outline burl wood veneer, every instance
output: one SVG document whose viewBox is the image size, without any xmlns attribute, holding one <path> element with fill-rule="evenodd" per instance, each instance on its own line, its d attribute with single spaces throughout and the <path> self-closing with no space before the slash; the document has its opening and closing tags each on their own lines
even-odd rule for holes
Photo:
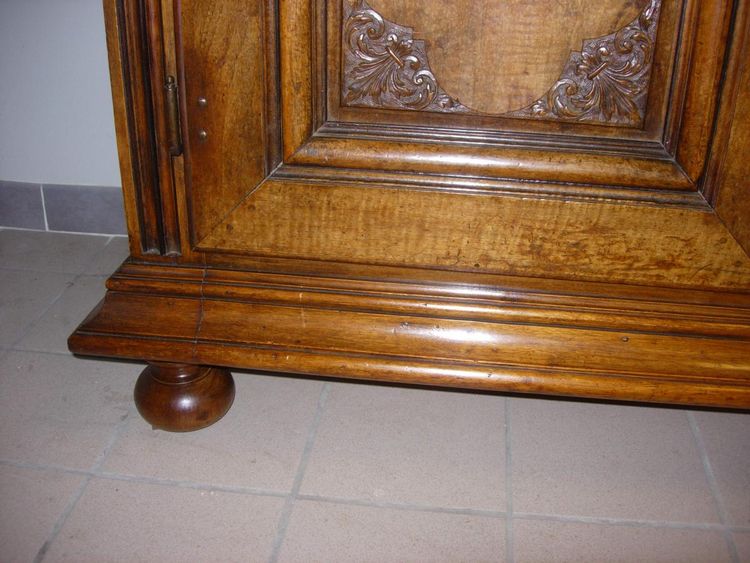
<svg viewBox="0 0 750 563">
<path fill-rule="evenodd" d="M 141 359 L 150 363 L 136 385 L 137 408 L 154 426 L 171 430 L 194 430 L 220 419 L 235 398 L 231 367 L 513 392 L 738 408 L 750 408 L 750 3 L 737 0 L 471 0 L 105 0 L 111 72 L 131 256 L 109 280 L 107 296 L 69 339 L 75 353 Z"/>
</svg>

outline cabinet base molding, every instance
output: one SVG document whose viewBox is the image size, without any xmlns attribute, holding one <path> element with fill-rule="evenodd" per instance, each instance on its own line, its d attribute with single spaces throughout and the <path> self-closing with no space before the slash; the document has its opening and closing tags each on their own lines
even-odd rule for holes
<svg viewBox="0 0 750 563">
<path fill-rule="evenodd" d="M 396 281 L 164 266 L 128 263 L 109 279 L 106 297 L 68 340 L 74 353 L 153 361 L 140 378 L 135 392 L 140 412 L 156 427 L 173 430 L 190 430 L 205 426 L 221 417 L 231 404 L 234 392 L 229 368 L 523 393 L 745 409 L 750 408 L 750 295 L 503 277 L 471 285 L 435 281 Z M 181 402 L 185 396 L 196 402 L 183 412 Z"/>
</svg>

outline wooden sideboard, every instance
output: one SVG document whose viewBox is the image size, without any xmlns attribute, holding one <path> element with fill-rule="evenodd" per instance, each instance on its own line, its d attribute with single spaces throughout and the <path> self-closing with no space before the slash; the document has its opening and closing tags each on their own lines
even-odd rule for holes
<svg viewBox="0 0 750 563">
<path fill-rule="evenodd" d="M 135 386 L 140 413 L 158 428 L 189 431 L 212 423 L 226 412 L 234 398 L 233 368 L 526 393 L 739 408 L 750 405 L 750 2 L 726 0 L 470 0 L 104 0 L 111 74 L 131 256 L 109 280 L 106 297 L 69 339 L 74 353 L 146 360 L 149 364 Z"/>
</svg>

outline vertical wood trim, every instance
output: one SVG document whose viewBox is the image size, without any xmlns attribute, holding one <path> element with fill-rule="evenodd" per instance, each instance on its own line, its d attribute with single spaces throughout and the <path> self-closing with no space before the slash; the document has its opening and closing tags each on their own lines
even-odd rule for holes
<svg viewBox="0 0 750 563">
<path fill-rule="evenodd" d="M 312 84 L 312 62 L 313 39 L 311 33 L 311 3 L 315 0 L 280 1 L 280 25 L 283 30 L 280 47 L 281 59 L 281 89 L 283 140 L 283 159 L 287 160 L 309 139 L 313 131 Z"/>
<path fill-rule="evenodd" d="M 270 174 L 282 161 L 281 134 L 281 103 L 279 61 L 279 20 L 276 0 L 265 0 L 264 8 L 263 45 L 265 64 L 265 74 L 266 98 L 264 102 L 266 130 L 266 173 Z"/>
<path fill-rule="evenodd" d="M 708 150 L 714 126 L 722 76 L 724 69 L 733 3 L 725 0 L 700 1 L 698 9 L 698 29 L 686 79 L 689 85 L 684 107 L 677 148 L 677 159 L 684 170 L 693 181 L 697 181 L 705 171 Z"/>
<path fill-rule="evenodd" d="M 178 94 L 179 124 L 183 136 L 187 133 L 187 129 L 184 117 L 186 114 L 183 71 L 178 59 L 178 45 L 179 37 L 178 0 L 162 0 L 162 18 L 164 29 L 164 42 L 163 40 L 165 62 L 168 73 L 176 77 L 179 89 Z M 193 255 L 191 246 L 190 225 L 185 177 L 185 150 L 186 144 L 183 137 L 183 154 L 172 157 L 172 167 L 180 242 L 180 252 L 185 259 L 194 262 L 202 262 L 202 258 Z"/>
<path fill-rule="evenodd" d="M 137 233 L 141 248 L 133 250 L 139 254 L 161 254 L 161 220 L 159 209 L 158 181 L 155 172 L 154 138 L 151 129 L 151 116 L 148 87 L 143 70 L 143 49 L 140 8 L 138 2 L 126 2 L 122 0 L 110 0 L 109 4 L 114 16 L 110 22 L 116 24 L 117 45 L 116 49 L 122 63 L 122 88 L 114 92 L 115 106 L 121 105 L 121 121 L 125 135 L 118 134 L 118 146 L 125 147 L 121 153 L 129 149 L 129 154 L 120 163 L 130 169 L 123 173 L 123 178 L 132 178 L 135 216 L 130 222 L 135 224 L 131 232 Z"/>
<path fill-rule="evenodd" d="M 164 110 L 163 82 L 158 79 L 164 76 L 164 51 L 161 42 L 161 8 L 159 0 L 104 0 L 119 155 L 125 195 L 128 230 L 131 237 L 131 253 L 138 255 L 179 255 L 179 235 L 171 158 L 166 147 L 160 144 L 166 137 L 166 118 Z"/>
<path fill-rule="evenodd" d="M 744 1 L 738 3 L 730 58 L 727 68 L 720 111 L 710 160 L 706 176 L 704 192 L 708 200 L 715 205 L 716 213 L 746 253 L 750 254 L 750 163 L 748 159 L 750 152 L 750 4 Z"/>
<path fill-rule="evenodd" d="M 689 85 L 689 75 L 698 27 L 698 3 L 694 0 L 687 0 L 683 8 L 681 19 L 679 37 L 675 50 L 679 54 L 669 96 L 669 108 L 666 119 L 663 142 L 667 152 L 674 155 L 678 147 L 680 131 Z"/>
<path fill-rule="evenodd" d="M 721 102 L 711 149 L 710 157 L 703 187 L 703 193 L 710 204 L 715 205 L 720 191 L 721 171 L 726 162 L 728 146 L 733 128 L 735 114 L 740 97 L 749 95 L 748 91 L 742 92 L 742 74 L 746 73 L 747 59 L 750 54 L 748 43 L 750 39 L 750 5 L 746 2 L 740 2 L 734 17 L 734 32 L 722 87 Z"/>
<path fill-rule="evenodd" d="M 129 72 L 124 38 L 122 4 L 116 0 L 103 0 L 103 7 L 105 23 L 110 77 L 118 155 L 122 186 L 127 228 L 129 234 L 130 252 L 134 254 L 140 253 L 148 241 L 142 225 L 140 207 L 141 199 L 138 188 L 138 172 L 135 160 L 136 154 L 130 149 L 136 144 L 132 136 L 133 132 L 129 122 L 128 108 L 130 104 L 126 87 Z"/>
<path fill-rule="evenodd" d="M 165 95 L 166 67 L 164 40 L 164 30 L 160 0 L 144 0 L 144 10 L 146 33 L 148 48 L 148 74 L 151 84 L 151 101 L 153 109 L 153 121 L 155 137 L 156 166 L 157 168 L 162 225 L 162 250 L 165 255 L 176 255 L 180 253 L 180 242 L 177 206 L 171 156 L 168 149 L 168 132 Z"/>
<path fill-rule="evenodd" d="M 162 230 L 158 184 L 158 175 L 156 169 L 155 140 L 153 132 L 153 119 L 150 98 L 150 87 L 145 68 L 144 36 L 142 26 L 142 17 L 140 2 L 119 0 L 122 17 L 122 38 L 127 55 L 127 102 L 128 120 L 131 131 L 133 157 L 142 237 L 142 250 L 144 254 L 158 255 L 163 253 L 161 234 Z"/>
<path fill-rule="evenodd" d="M 326 104 L 328 83 L 327 76 L 327 27 L 326 23 L 329 3 L 325 0 L 313 0 L 315 4 L 310 25 L 312 34 L 311 39 L 311 63 L 314 69 L 312 73 L 313 82 L 312 86 L 313 102 L 312 112 L 313 130 L 318 129 L 326 123 Z"/>
<path fill-rule="evenodd" d="M 191 144 L 189 140 L 188 105 L 184 53 L 182 17 L 182 0 L 172 0 L 173 35 L 175 54 L 175 65 L 179 87 L 181 92 L 179 99 L 180 115 L 180 123 L 183 135 L 183 153 L 179 158 L 181 164 L 175 167 L 176 184 L 181 195 L 180 201 L 182 217 L 184 218 L 183 233 L 185 240 L 185 246 L 190 249 L 188 253 L 192 252 L 198 238 L 195 232 L 195 222 L 191 219 L 194 215 L 193 202 L 189 196 L 190 190 L 189 180 L 192 176 Z"/>
</svg>

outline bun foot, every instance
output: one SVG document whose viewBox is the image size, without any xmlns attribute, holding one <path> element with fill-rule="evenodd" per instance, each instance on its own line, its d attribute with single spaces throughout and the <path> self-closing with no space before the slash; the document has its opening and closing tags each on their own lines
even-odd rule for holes
<svg viewBox="0 0 750 563">
<path fill-rule="evenodd" d="M 209 426 L 224 416 L 232 404 L 235 394 L 234 382 L 230 372 L 226 368 L 164 363 L 150 363 L 138 378 L 134 393 L 135 403 L 141 416 L 156 429 L 177 432 L 193 431 Z"/>
</svg>

